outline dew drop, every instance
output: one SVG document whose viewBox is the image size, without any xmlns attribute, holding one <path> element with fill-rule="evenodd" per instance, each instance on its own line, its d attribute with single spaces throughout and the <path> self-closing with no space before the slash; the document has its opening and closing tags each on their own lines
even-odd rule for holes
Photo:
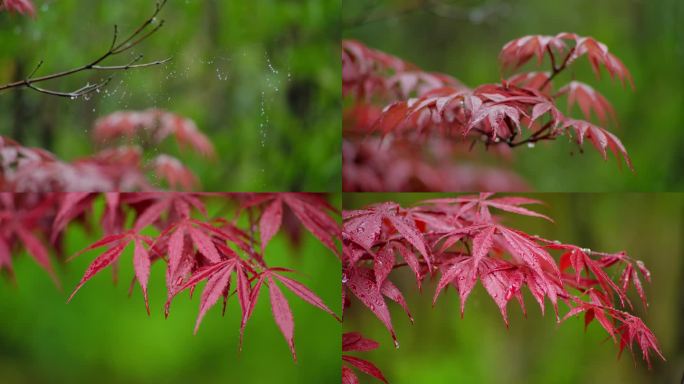
<svg viewBox="0 0 684 384">
<path fill-rule="evenodd" d="M 533 148 L 535 147 L 535 143 L 533 142 L 529 142 L 528 144 L 527 142 L 527 147 L 529 148 Z"/>
<path fill-rule="evenodd" d="M 515 291 L 515 289 L 514 287 L 510 287 L 506 294 L 505 299 L 506 301 L 510 300 L 513 295 Z"/>
<path fill-rule="evenodd" d="M 395 339 L 394 342 L 395 348 L 398 349 L 400 348 L 400 344 L 398 340 Z"/>
</svg>

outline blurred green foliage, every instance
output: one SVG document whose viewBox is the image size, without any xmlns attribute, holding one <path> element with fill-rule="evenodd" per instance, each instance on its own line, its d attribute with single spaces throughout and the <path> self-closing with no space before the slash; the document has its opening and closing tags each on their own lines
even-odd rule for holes
<svg viewBox="0 0 684 384">
<path fill-rule="evenodd" d="M 374 0 L 347 0 L 343 6 L 343 38 L 352 38 L 412 62 L 429 71 L 443 72 L 454 76 L 470 86 L 500 81 L 498 58 L 499 49 L 508 41 L 528 34 L 554 34 L 565 31 L 591 36 L 605 43 L 613 53 L 621 59 L 633 74 L 636 90 L 624 89 L 604 72 L 601 81 L 595 78 L 586 59 L 578 60 L 568 73 L 563 73 L 554 81 L 557 87 L 574 78 L 588 83 L 608 98 L 614 105 L 620 125 L 609 128 L 621 138 L 633 160 L 636 175 L 625 169 L 618 170 L 614 158 L 604 163 L 599 153 L 588 145 L 584 154 L 578 153 L 575 145 L 565 140 L 541 143 L 532 149 L 525 147 L 515 150 L 512 167 L 526 179 L 535 191 L 671 191 L 684 189 L 684 173 L 680 170 L 684 159 L 684 112 L 684 72 L 681 67 L 684 60 L 684 3 L 678 0 L 611 0 L 603 1 L 581 0 L 556 1 L 538 0 Z M 480 149 L 483 162 L 508 166 L 508 160 L 495 158 Z M 547 59 L 541 68 L 547 71 L 549 67 Z M 533 70 L 536 66 L 528 65 L 521 69 Z"/>
<path fill-rule="evenodd" d="M 418 292 L 410 270 L 399 271 L 393 280 L 404 293 L 416 322 L 412 326 L 399 306 L 389 305 L 400 345 L 396 350 L 388 333 L 379 321 L 356 300 L 345 315 L 344 332 L 359 331 L 381 343 L 381 347 L 374 352 L 360 354 L 377 364 L 392 383 L 443 383 L 452 382 L 475 383 L 670 383 L 679 382 L 684 371 L 684 333 L 680 322 L 684 314 L 684 295 L 681 282 L 684 277 L 684 194 L 530 194 L 546 204 L 533 208 L 551 217 L 556 222 L 550 223 L 540 219 L 503 214 L 504 224 L 530 233 L 600 251 L 613 252 L 624 250 L 632 257 L 643 260 L 652 273 L 652 283 L 645 286 L 650 306 L 646 312 L 640 305 L 635 305 L 635 310 L 658 337 L 667 362 L 654 359 L 653 369 L 649 371 L 637 348 L 634 362 L 627 350 L 620 360 L 615 359 L 618 349 L 599 325 L 593 323 L 585 333 L 583 317 L 571 319 L 560 325 L 556 324 L 552 306 L 546 305 L 546 315 L 542 315 L 532 297 L 525 291 L 527 319 L 515 303 L 508 305 L 510 328 L 506 328 L 497 307 L 479 283 L 468 300 L 463 320 L 459 317 L 459 297 L 452 291 L 440 297 L 433 309 L 431 302 L 436 283 L 423 284 L 423 293 Z M 421 200 L 449 195 L 443 194 L 344 194 L 343 205 L 345 209 L 357 209 L 371 203 L 393 201 L 409 206 Z M 564 315 L 568 308 L 561 304 L 559 314 Z M 639 303 L 638 296 L 632 294 L 632 302 Z"/>
<path fill-rule="evenodd" d="M 94 152 L 88 132 L 97 117 L 116 111 L 162 108 L 193 118 L 216 146 L 220 158 L 212 163 L 191 153 L 179 154 L 174 144 L 164 145 L 151 153 L 166 152 L 179 157 L 198 174 L 205 190 L 236 191 L 333 191 L 339 188 L 341 169 L 341 136 L 339 40 L 339 0 L 262 0 L 256 1 L 170 0 L 160 16 L 166 23 L 158 33 L 133 50 L 130 55 L 144 54 L 147 62 L 172 56 L 174 61 L 165 66 L 113 73 L 114 78 L 107 90 L 89 99 L 69 100 L 22 90 L 0 94 L 0 134 L 10 136 L 28 145 L 45 147 L 68 161 Z M 0 84 L 23 78 L 43 59 L 45 63 L 38 74 L 45 74 L 85 64 L 106 51 L 111 41 L 113 25 L 117 24 L 122 36 L 136 28 L 153 12 L 155 0 L 96 1 L 74 0 L 33 0 L 38 10 L 36 19 L 0 12 Z M 71 91 L 106 76 L 100 72 L 55 80 L 44 85 L 54 89 Z M 130 59 L 127 52 L 124 57 L 111 59 L 107 64 L 126 64 Z"/>
<path fill-rule="evenodd" d="M 225 317 L 221 317 L 220 304 L 208 312 L 197 334 L 192 336 L 199 305 L 199 287 L 192 299 L 185 293 L 174 300 L 168 320 L 164 318 L 163 306 L 166 299 L 164 268 L 160 263 L 153 264 L 150 280 L 151 317 L 147 316 L 141 289 L 136 286 L 131 297 L 127 296 L 132 275 L 132 250 L 127 249 L 121 259 L 118 284 L 113 287 L 111 274 L 103 272 L 88 282 L 68 305 L 66 299 L 96 255 L 96 251 L 89 252 L 58 268 L 64 291 L 58 290 L 44 271 L 30 258 L 22 254 L 15 259 L 16 286 L 3 278 L 0 283 L 0 383 L 186 383 L 191 382 L 214 383 L 220 382 L 253 383 L 331 383 L 339 380 L 341 339 L 341 325 L 330 316 L 284 289 L 295 319 L 295 339 L 298 361 L 294 363 L 286 342 L 273 320 L 267 290 L 262 289 L 256 309 L 245 330 L 243 350 L 239 352 L 240 307 L 236 297 L 229 299 Z M 298 270 L 298 280 L 308 286 L 336 312 L 340 313 L 341 272 L 339 260 L 312 236 L 304 234 L 301 248 L 295 248 L 281 232 L 268 246 L 265 259 L 272 265 Z M 75 224 L 67 232 L 64 251 L 69 256 L 98 240 L 99 230 L 89 233 Z M 214 203 L 209 212 L 217 212 L 221 207 Z M 338 195 L 332 201 L 335 206 L 341 206 Z"/>
</svg>

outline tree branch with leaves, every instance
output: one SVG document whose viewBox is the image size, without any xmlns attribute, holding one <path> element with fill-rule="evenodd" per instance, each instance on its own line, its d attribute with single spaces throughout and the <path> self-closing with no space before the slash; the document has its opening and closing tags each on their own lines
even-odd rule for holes
<svg viewBox="0 0 684 384">
<path fill-rule="evenodd" d="M 602 43 L 593 38 L 570 33 L 560 33 L 554 36 L 532 35 L 516 39 L 504 45 L 499 56 L 502 71 L 515 70 L 534 59 L 540 66 L 545 57 L 549 58 L 551 70 L 546 72 L 526 72 L 515 74 L 496 83 L 480 85 L 472 89 L 447 74 L 428 72 L 393 55 L 370 48 L 358 41 L 346 40 L 342 41 L 343 94 L 352 101 L 345 114 L 344 134 L 349 146 L 360 148 L 371 139 L 381 137 L 386 143 L 375 150 L 380 157 L 383 152 L 393 152 L 392 147 L 411 146 L 414 153 L 441 153 L 431 142 L 446 140 L 453 143 L 449 153 L 460 155 L 458 146 L 464 144 L 470 148 L 479 143 L 509 158 L 510 149 L 526 145 L 532 147 L 540 141 L 552 141 L 564 135 L 574 141 L 582 152 L 584 142 L 589 141 L 606 160 L 608 150 L 614 154 L 619 164 L 623 161 L 633 170 L 632 163 L 620 139 L 603 126 L 610 124 L 617 125 L 616 115 L 609 101 L 588 84 L 574 80 L 556 89 L 553 81 L 581 57 L 586 57 L 597 77 L 604 68 L 611 76 L 634 87 L 631 74 L 622 62 Z M 364 190 L 364 186 L 373 183 L 387 186 L 389 182 L 380 170 L 373 168 L 374 157 L 347 157 L 342 166 L 348 170 L 349 190 Z M 443 167 L 440 162 L 428 163 L 429 155 L 424 155 L 424 161 L 414 161 L 407 179 L 421 180 L 420 170 Z M 438 182 L 422 186 L 409 185 L 402 189 L 421 190 L 448 190 Z M 566 98 L 567 114 L 562 113 L 559 106 L 562 98 Z M 569 116 L 578 105 L 583 119 Z M 470 185 L 463 185 L 460 189 L 474 190 Z M 441 159 L 449 156 L 432 155 Z"/>
<path fill-rule="evenodd" d="M 634 312 L 634 306 L 628 295 L 630 288 L 636 292 L 645 310 L 648 305 L 642 280 L 651 281 L 650 273 L 643 262 L 629 257 L 626 252 L 606 253 L 559 241 L 542 238 L 502 224 L 501 211 L 551 221 L 548 217 L 524 206 L 541 202 L 524 197 L 494 197 L 490 192 L 478 195 L 433 199 L 405 208 L 393 202 L 384 202 L 353 211 L 343 211 L 343 299 L 346 315 L 348 307 L 359 304 L 366 308 L 384 325 L 395 345 L 399 346 L 388 304 L 395 301 L 414 322 L 400 285 L 393 282 L 396 270 L 408 268 L 414 274 L 417 290 L 430 281 L 436 282 L 432 305 L 450 289 L 459 297 L 461 316 L 465 313 L 466 302 L 477 283 L 481 284 L 499 309 L 504 322 L 508 326 L 507 304 L 511 301 L 517 302 L 526 314 L 523 291 L 527 290 L 544 314 L 547 302 L 551 304 L 558 323 L 583 314 L 585 324 L 598 323 L 618 346 L 620 352 L 638 347 L 646 363 L 651 367 L 651 354 L 664 359 L 655 335 Z M 344 384 L 358 382 L 352 367 L 387 383 L 384 376 L 376 366 L 364 360 L 344 358 L 347 363 L 342 372 Z M 359 333 L 344 334 L 343 350 L 362 352 L 377 348 L 378 343 L 366 339 Z"/>
</svg>

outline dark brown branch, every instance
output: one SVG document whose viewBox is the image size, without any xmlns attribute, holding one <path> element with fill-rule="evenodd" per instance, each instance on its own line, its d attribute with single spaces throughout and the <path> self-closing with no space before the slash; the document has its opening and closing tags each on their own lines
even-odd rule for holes
<svg viewBox="0 0 684 384">
<path fill-rule="evenodd" d="M 517 132 L 510 137 L 506 138 L 502 138 L 497 135 L 492 138 L 489 133 L 477 128 L 473 128 L 472 130 L 481 134 L 485 143 L 485 146 L 505 144 L 512 148 L 514 148 L 525 144 L 534 143 L 544 140 L 553 140 L 558 136 L 556 132 L 550 131 L 553 126 L 554 120 L 550 120 L 526 139 L 516 142 L 514 141 L 517 135 Z"/>
<path fill-rule="evenodd" d="M 520 142 L 511 143 L 507 143 L 510 147 L 514 148 L 525 144 L 533 144 L 539 141 L 546 140 L 551 140 L 555 138 L 556 137 L 551 134 L 550 133 L 545 135 L 536 137 L 532 137 L 532 136 L 524 140 L 518 141 Z"/>
<path fill-rule="evenodd" d="M 121 42 L 117 43 L 119 35 L 118 26 L 114 26 L 112 42 L 108 50 L 101 56 L 89 63 L 79 67 L 39 77 L 33 77 L 42 65 L 43 61 L 38 64 L 31 74 L 24 79 L 0 86 L 0 92 L 10 89 L 24 87 L 53 96 L 76 98 L 96 91 L 103 87 L 110 81 L 111 77 L 95 84 L 88 84 L 77 90 L 70 92 L 61 92 L 38 87 L 35 84 L 87 71 L 122 71 L 159 65 L 169 62 L 170 58 L 145 63 L 135 64 L 142 59 L 142 55 L 138 56 L 126 65 L 103 66 L 99 64 L 111 57 L 124 52 L 138 45 L 155 33 L 164 25 L 163 20 L 151 30 L 147 28 L 154 24 L 158 15 L 168 0 L 159 0 L 156 5 L 154 13 L 125 39 Z"/>
<path fill-rule="evenodd" d="M 554 78 L 561 72 L 566 69 L 570 59 L 573 54 L 574 54 L 576 47 L 572 47 L 564 59 L 560 66 L 556 67 L 555 58 L 550 47 L 551 46 L 547 46 L 547 51 L 550 55 L 552 67 L 552 71 L 550 75 L 546 80 L 538 89 L 544 89 L 552 80 Z"/>
</svg>

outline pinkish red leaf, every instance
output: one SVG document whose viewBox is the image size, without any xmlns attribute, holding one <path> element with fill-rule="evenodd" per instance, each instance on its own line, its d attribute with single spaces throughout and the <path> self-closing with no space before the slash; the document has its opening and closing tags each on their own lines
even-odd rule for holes
<svg viewBox="0 0 684 384">
<path fill-rule="evenodd" d="M 261 241 L 262 255 L 266 247 L 275 234 L 278 232 L 282 222 L 282 202 L 280 199 L 276 198 L 265 208 L 260 219 L 259 224 L 261 236 Z"/>
<path fill-rule="evenodd" d="M 375 281 L 371 278 L 372 274 L 371 271 L 360 268 L 356 268 L 349 278 L 347 286 L 352 293 L 368 308 L 372 311 L 375 315 L 384 325 L 390 333 L 393 339 L 396 343 L 396 336 L 393 328 L 389 311 L 378 287 Z"/>
<path fill-rule="evenodd" d="M 361 371 L 380 380 L 385 383 L 388 383 L 386 379 L 382 373 L 375 365 L 368 361 L 351 356 L 347 355 L 343 355 L 342 360 L 352 365 Z"/>
<path fill-rule="evenodd" d="M 88 207 L 81 204 L 87 197 L 91 196 L 91 193 L 75 192 L 71 193 L 64 193 L 59 210 L 53 222 L 51 241 L 54 242 L 58 235 L 62 232 L 69 222 L 84 211 Z"/>
<path fill-rule="evenodd" d="M 288 303 L 282 292 L 273 279 L 269 276 L 268 283 L 271 306 L 274 319 L 289 345 L 294 360 L 297 361 L 294 342 L 294 320 Z"/>
<path fill-rule="evenodd" d="M 218 300 L 227 288 L 229 289 L 231 275 L 235 263 L 227 263 L 224 267 L 217 270 L 209 277 L 202 293 L 199 313 L 197 318 L 194 332 L 197 333 L 202 320 L 208 310 L 215 305 Z"/>
<path fill-rule="evenodd" d="M 96 274 L 117 260 L 123 251 L 127 244 L 122 242 L 110 248 L 101 255 L 95 259 L 91 265 L 86 270 L 83 277 L 68 299 L 68 302 L 72 300 L 74 296 L 82 286 Z"/>
<path fill-rule="evenodd" d="M 472 255 L 474 264 L 473 268 L 477 269 L 479 264 L 481 260 L 487 256 L 493 245 L 494 239 L 494 234 L 496 230 L 496 227 L 492 226 L 478 233 L 473 239 L 473 246 Z"/>
<path fill-rule="evenodd" d="M 340 254 L 334 240 L 339 237 L 339 225 L 325 212 L 330 209 L 325 202 L 306 194 L 287 193 L 282 195 L 283 200 L 289 207 L 305 228 L 308 230 L 336 255 Z"/>
<path fill-rule="evenodd" d="M 211 263 L 216 263 L 221 261 L 221 257 L 218 252 L 215 246 L 210 237 L 203 232 L 199 229 L 192 226 L 188 226 L 187 229 L 194 244 L 199 252 L 207 258 Z"/>
<path fill-rule="evenodd" d="M 342 384 L 357 384 L 359 383 L 358 378 L 349 367 L 343 366 L 342 369 Z"/>
<path fill-rule="evenodd" d="M 319 297 L 303 284 L 279 274 L 271 274 L 291 291 L 304 300 L 312 305 L 321 309 L 328 313 L 334 317 L 339 321 L 341 320 Z"/>
<path fill-rule="evenodd" d="M 360 333 L 356 332 L 349 333 L 344 333 L 342 339 L 342 352 L 354 351 L 358 351 L 363 352 L 372 350 L 376 349 L 380 346 L 376 341 L 369 339 L 363 337 Z"/>
<path fill-rule="evenodd" d="M 40 266 L 48 272 L 58 286 L 59 286 L 59 282 L 57 278 L 50 262 L 48 252 L 42 242 L 29 231 L 20 226 L 15 228 L 15 232 L 21 240 L 29 254 Z"/>
<path fill-rule="evenodd" d="M 147 250 L 140 240 L 136 238 L 135 241 L 134 256 L 133 261 L 136 278 L 141 286 L 143 293 L 148 314 L 150 315 L 147 287 L 149 278 L 151 261 Z"/>
</svg>

